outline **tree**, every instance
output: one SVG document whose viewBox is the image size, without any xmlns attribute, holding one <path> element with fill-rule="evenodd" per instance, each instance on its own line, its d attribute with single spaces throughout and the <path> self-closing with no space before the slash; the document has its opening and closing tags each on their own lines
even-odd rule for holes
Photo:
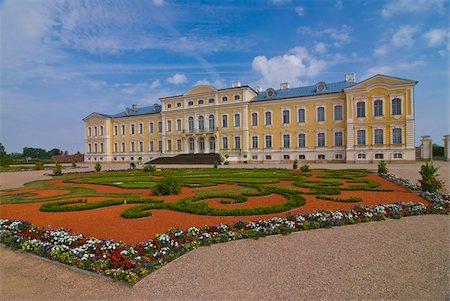
<svg viewBox="0 0 450 301">
<path fill-rule="evenodd" d="M 0 157 L 2 157 L 6 155 L 7 154 L 5 150 L 5 148 L 1 142 L 0 143 Z"/>
</svg>

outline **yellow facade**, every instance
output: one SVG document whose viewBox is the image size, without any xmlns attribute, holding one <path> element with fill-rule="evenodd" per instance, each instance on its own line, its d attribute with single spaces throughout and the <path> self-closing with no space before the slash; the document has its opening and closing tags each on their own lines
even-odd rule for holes
<svg viewBox="0 0 450 301">
<path fill-rule="evenodd" d="M 219 153 L 231 162 L 289 162 L 296 159 L 307 162 L 372 162 L 383 159 L 389 161 L 415 161 L 414 138 L 414 87 L 417 82 L 383 75 L 377 75 L 359 83 L 350 80 L 328 84 L 322 82 L 310 87 L 290 88 L 284 86 L 278 90 L 269 89 L 263 92 L 258 92 L 247 86 L 235 85 L 231 88 L 219 89 L 209 86 L 196 86 L 182 95 L 160 98 L 161 105 L 143 108 L 134 107 L 115 115 L 93 113 L 85 118 L 86 161 L 99 161 L 116 162 L 141 160 L 145 162 L 157 157 L 191 153 Z"/>
</svg>

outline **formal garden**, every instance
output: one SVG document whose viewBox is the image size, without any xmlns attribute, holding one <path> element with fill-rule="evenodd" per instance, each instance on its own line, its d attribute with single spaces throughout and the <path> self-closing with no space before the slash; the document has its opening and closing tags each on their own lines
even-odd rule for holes
<svg viewBox="0 0 450 301">
<path fill-rule="evenodd" d="M 307 230 L 421 214 L 439 213 L 449 214 L 449 195 L 440 191 L 442 185 L 436 177 L 438 171 L 430 164 L 423 164 L 421 171 L 422 179 L 420 184 L 412 183 L 388 173 L 387 166 L 381 162 L 377 173 L 362 169 L 350 169 L 336 170 L 322 169 L 310 170 L 307 165 L 297 169 L 226 169 L 216 168 L 194 169 L 158 169 L 147 165 L 143 170 L 101 171 L 101 165 L 96 172 L 76 173 L 62 173 L 60 168 L 55 167 L 53 179 L 28 183 L 23 188 L 3 191 L 0 195 L 1 209 L 0 240 L 4 245 L 23 250 L 64 263 L 112 277 L 132 284 L 172 260 L 198 247 L 220 242 Z"/>
</svg>

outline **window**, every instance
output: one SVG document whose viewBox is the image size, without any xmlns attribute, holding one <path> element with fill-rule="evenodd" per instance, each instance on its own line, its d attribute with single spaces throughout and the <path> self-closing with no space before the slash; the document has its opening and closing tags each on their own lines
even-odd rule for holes
<svg viewBox="0 0 450 301">
<path fill-rule="evenodd" d="M 216 146 L 216 139 L 214 137 L 210 137 L 209 142 L 210 153 L 211 152 L 215 152 Z"/>
<path fill-rule="evenodd" d="M 121 129 L 122 127 L 122 133 L 120 134 L 125 135 L 126 133 L 126 125 L 122 125 Z"/>
<path fill-rule="evenodd" d="M 167 142 L 167 151 L 170 152 L 172 151 L 172 140 L 169 139 Z"/>
<path fill-rule="evenodd" d="M 319 160 L 325 160 L 325 155 L 323 154 L 319 154 L 318 157 Z"/>
<path fill-rule="evenodd" d="M 103 136 L 104 134 L 104 130 L 103 126 L 100 126 L 100 136 Z"/>
<path fill-rule="evenodd" d="M 394 128 L 393 131 L 393 140 L 392 138 L 393 144 L 402 144 L 402 129 L 400 128 Z"/>
<path fill-rule="evenodd" d="M 240 95 L 234 95 L 234 100 L 240 100 Z"/>
<path fill-rule="evenodd" d="M 181 139 L 177 139 L 177 151 L 181 151 L 182 147 L 182 143 Z"/>
<path fill-rule="evenodd" d="M 401 115 L 401 99 L 397 98 L 396 98 L 392 100 L 392 115 Z"/>
<path fill-rule="evenodd" d="M 252 147 L 253 149 L 257 149 L 258 147 L 258 136 L 252 136 Z"/>
<path fill-rule="evenodd" d="M 383 133 L 383 129 L 375 129 L 374 132 L 374 144 L 376 145 L 380 145 L 384 144 Z"/>
<path fill-rule="evenodd" d="M 158 151 L 161 152 L 162 152 L 163 149 L 163 145 L 161 140 L 159 140 L 158 143 Z"/>
<path fill-rule="evenodd" d="M 325 133 L 318 133 L 317 136 L 317 146 L 320 147 L 325 147 Z"/>
<path fill-rule="evenodd" d="M 98 151 L 98 146 L 96 142 L 94 145 L 94 152 L 97 153 Z"/>
<path fill-rule="evenodd" d="M 357 144 L 360 145 L 366 145 L 366 131 L 364 130 L 357 130 Z"/>
<path fill-rule="evenodd" d="M 338 121 L 343 119 L 342 115 L 343 111 L 342 106 L 340 105 L 336 105 L 334 108 L 334 120 Z"/>
<path fill-rule="evenodd" d="M 272 159 L 271 155 L 266 155 L 265 158 L 267 160 L 271 160 Z"/>
<path fill-rule="evenodd" d="M 394 153 L 393 156 L 394 159 L 402 159 L 403 157 L 402 153 Z"/>
<path fill-rule="evenodd" d="M 284 155 L 283 156 L 284 161 L 285 160 L 289 160 L 290 158 L 290 156 L 286 154 Z"/>
<path fill-rule="evenodd" d="M 130 134 L 133 135 L 135 134 L 135 124 L 133 123 L 132 122 L 130 130 Z"/>
<path fill-rule="evenodd" d="M 198 123 L 199 131 L 204 131 L 205 127 L 204 121 L 204 117 L 203 116 L 199 116 Z"/>
<path fill-rule="evenodd" d="M 284 134 L 283 137 L 283 148 L 290 148 L 290 135 L 288 134 Z"/>
<path fill-rule="evenodd" d="M 335 154 L 335 159 L 340 160 L 338 159 L 343 159 L 343 154 Z"/>
<path fill-rule="evenodd" d="M 305 123 L 305 109 L 301 109 L 303 108 L 299 109 L 298 110 L 298 123 Z"/>
<path fill-rule="evenodd" d="M 358 159 L 366 159 L 366 154 L 362 153 L 359 153 L 357 156 Z"/>
<path fill-rule="evenodd" d="M 270 135 L 266 135 L 265 138 L 265 148 L 269 148 L 268 149 L 272 148 L 272 136 Z"/>
<path fill-rule="evenodd" d="M 177 123 L 176 128 L 177 126 L 177 131 L 181 131 L 182 126 L 182 122 L 181 119 L 177 119 Z"/>
<path fill-rule="evenodd" d="M 144 150 L 143 143 L 141 140 L 139 143 L 139 152 L 143 152 Z"/>
<path fill-rule="evenodd" d="M 92 153 L 92 145 L 90 144 L 88 144 L 88 153 Z"/>
<path fill-rule="evenodd" d="M 223 96 L 222 98 L 222 102 L 227 102 L 228 101 L 228 97 L 227 96 Z"/>
<path fill-rule="evenodd" d="M 208 101 L 209 104 L 211 104 L 215 102 L 214 98 L 210 98 Z"/>
<path fill-rule="evenodd" d="M 89 137 L 92 136 L 92 129 L 90 126 L 88 129 L 88 135 Z"/>
<path fill-rule="evenodd" d="M 241 114 L 238 113 L 234 114 L 234 127 L 240 127 L 240 115 Z"/>
<path fill-rule="evenodd" d="M 301 154 L 297 157 L 301 160 L 305 160 L 306 158 L 306 156 L 302 154 Z"/>
<path fill-rule="evenodd" d="M 188 118 L 188 124 L 189 132 L 194 132 L 194 119 L 192 116 Z"/>
<path fill-rule="evenodd" d="M 154 141 L 150 141 L 150 145 L 149 146 L 150 152 L 154 152 Z"/>
<path fill-rule="evenodd" d="M 343 133 L 341 132 L 335 132 L 334 134 L 335 146 L 343 146 Z"/>
<path fill-rule="evenodd" d="M 318 107 L 317 110 L 317 121 L 320 122 L 324 122 L 325 120 L 325 108 L 323 107 Z"/>
<path fill-rule="evenodd" d="M 131 142 L 130 147 L 131 145 L 131 152 L 135 152 L 135 142 Z"/>
<path fill-rule="evenodd" d="M 361 118 L 365 117 L 365 102 L 361 101 L 359 101 L 359 103 L 358 101 L 356 105 L 357 117 L 360 118 Z"/>
<path fill-rule="evenodd" d="M 288 110 L 283 110 L 282 114 L 283 124 L 289 124 L 290 122 L 290 111 Z"/>
<path fill-rule="evenodd" d="M 256 155 L 252 155 L 252 160 L 257 160 L 258 158 L 258 156 Z"/>
<path fill-rule="evenodd" d="M 265 112 L 265 125 L 267 126 L 272 124 L 272 113 L 270 112 Z"/>
<path fill-rule="evenodd" d="M 298 133 L 298 146 L 299 148 L 303 148 L 306 147 L 306 135 L 304 133 L 300 133 L 299 135 Z"/>
<path fill-rule="evenodd" d="M 172 106 L 173 105 L 169 103 L 168 105 L 167 103 L 167 107 L 169 110 Z"/>
<path fill-rule="evenodd" d="M 383 116 L 383 101 L 381 100 L 375 100 L 374 105 L 374 116 Z"/>
<path fill-rule="evenodd" d="M 178 102 L 177 105 L 177 107 L 181 107 L 182 106 L 181 102 Z"/>
<path fill-rule="evenodd" d="M 234 147 L 235 149 L 239 149 L 241 148 L 240 137 L 241 136 L 235 136 L 234 139 Z"/>
<path fill-rule="evenodd" d="M 195 151 L 195 142 L 193 138 L 190 138 L 189 141 L 189 151 L 190 153 L 194 153 Z"/>
<path fill-rule="evenodd" d="M 381 153 L 376 153 L 374 157 L 376 158 L 374 159 L 383 159 L 384 157 L 385 156 Z"/>
<path fill-rule="evenodd" d="M 227 128 L 228 126 L 228 115 L 222 115 L 222 126 L 223 128 Z"/>
<path fill-rule="evenodd" d="M 253 113 L 251 114 L 252 126 L 257 126 L 258 124 L 258 115 L 257 113 Z"/>
<path fill-rule="evenodd" d="M 209 114 L 209 128 L 210 130 L 214 130 L 215 128 L 215 116 L 211 114 L 210 116 Z"/>
<path fill-rule="evenodd" d="M 150 133 L 154 133 L 154 124 L 155 123 L 151 122 L 149 124 L 149 131 Z"/>
<path fill-rule="evenodd" d="M 193 101 L 189 101 L 188 104 L 188 106 L 193 106 L 194 102 Z"/>
<path fill-rule="evenodd" d="M 123 141 L 121 145 L 122 152 L 126 152 L 126 145 Z"/>
<path fill-rule="evenodd" d="M 114 136 L 117 136 L 118 134 L 118 127 L 116 124 L 114 127 Z"/>
<path fill-rule="evenodd" d="M 139 123 L 138 126 L 138 134 L 143 134 L 143 123 Z"/>
<path fill-rule="evenodd" d="M 118 151 L 118 143 L 114 143 L 114 152 L 117 153 Z"/>
<path fill-rule="evenodd" d="M 222 137 L 222 148 L 224 149 L 228 149 L 228 137 Z"/>
<path fill-rule="evenodd" d="M 94 136 L 97 136 L 98 134 L 98 129 L 96 125 L 94 128 Z"/>
<path fill-rule="evenodd" d="M 198 99 L 198 105 L 203 105 L 204 104 L 204 100 L 200 99 L 199 101 Z"/>
<path fill-rule="evenodd" d="M 159 133 L 162 133 L 163 129 L 163 125 L 162 121 L 159 121 L 158 124 L 158 129 Z"/>
</svg>

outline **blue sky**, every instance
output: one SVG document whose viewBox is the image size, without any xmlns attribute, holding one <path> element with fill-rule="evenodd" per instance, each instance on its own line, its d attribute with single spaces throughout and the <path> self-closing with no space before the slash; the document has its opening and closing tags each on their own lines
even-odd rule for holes
<svg viewBox="0 0 450 301">
<path fill-rule="evenodd" d="M 415 90 L 416 110 L 416 145 L 422 135 L 431 135 L 434 141 L 442 145 L 442 135 L 450 134 L 449 121 L 449 5 L 447 0 L 427 0 L 347 1 L 341 0 L 319 1 L 272 0 L 250 1 L 171 1 L 167 0 L 65 1 L 43 1 L 8 0 L 0 1 L 1 33 L 1 141 L 8 151 L 21 151 L 23 147 L 28 146 L 84 152 L 82 118 L 94 111 L 104 113 L 117 113 L 134 103 L 144 106 L 158 102 L 159 97 L 182 93 L 197 84 L 211 84 L 219 88 L 230 86 L 233 79 L 252 86 L 279 88 L 279 82 L 290 82 L 291 86 L 307 85 L 320 81 L 332 82 L 342 80 L 345 73 L 356 72 L 358 81 L 378 73 L 419 80 Z"/>
</svg>

